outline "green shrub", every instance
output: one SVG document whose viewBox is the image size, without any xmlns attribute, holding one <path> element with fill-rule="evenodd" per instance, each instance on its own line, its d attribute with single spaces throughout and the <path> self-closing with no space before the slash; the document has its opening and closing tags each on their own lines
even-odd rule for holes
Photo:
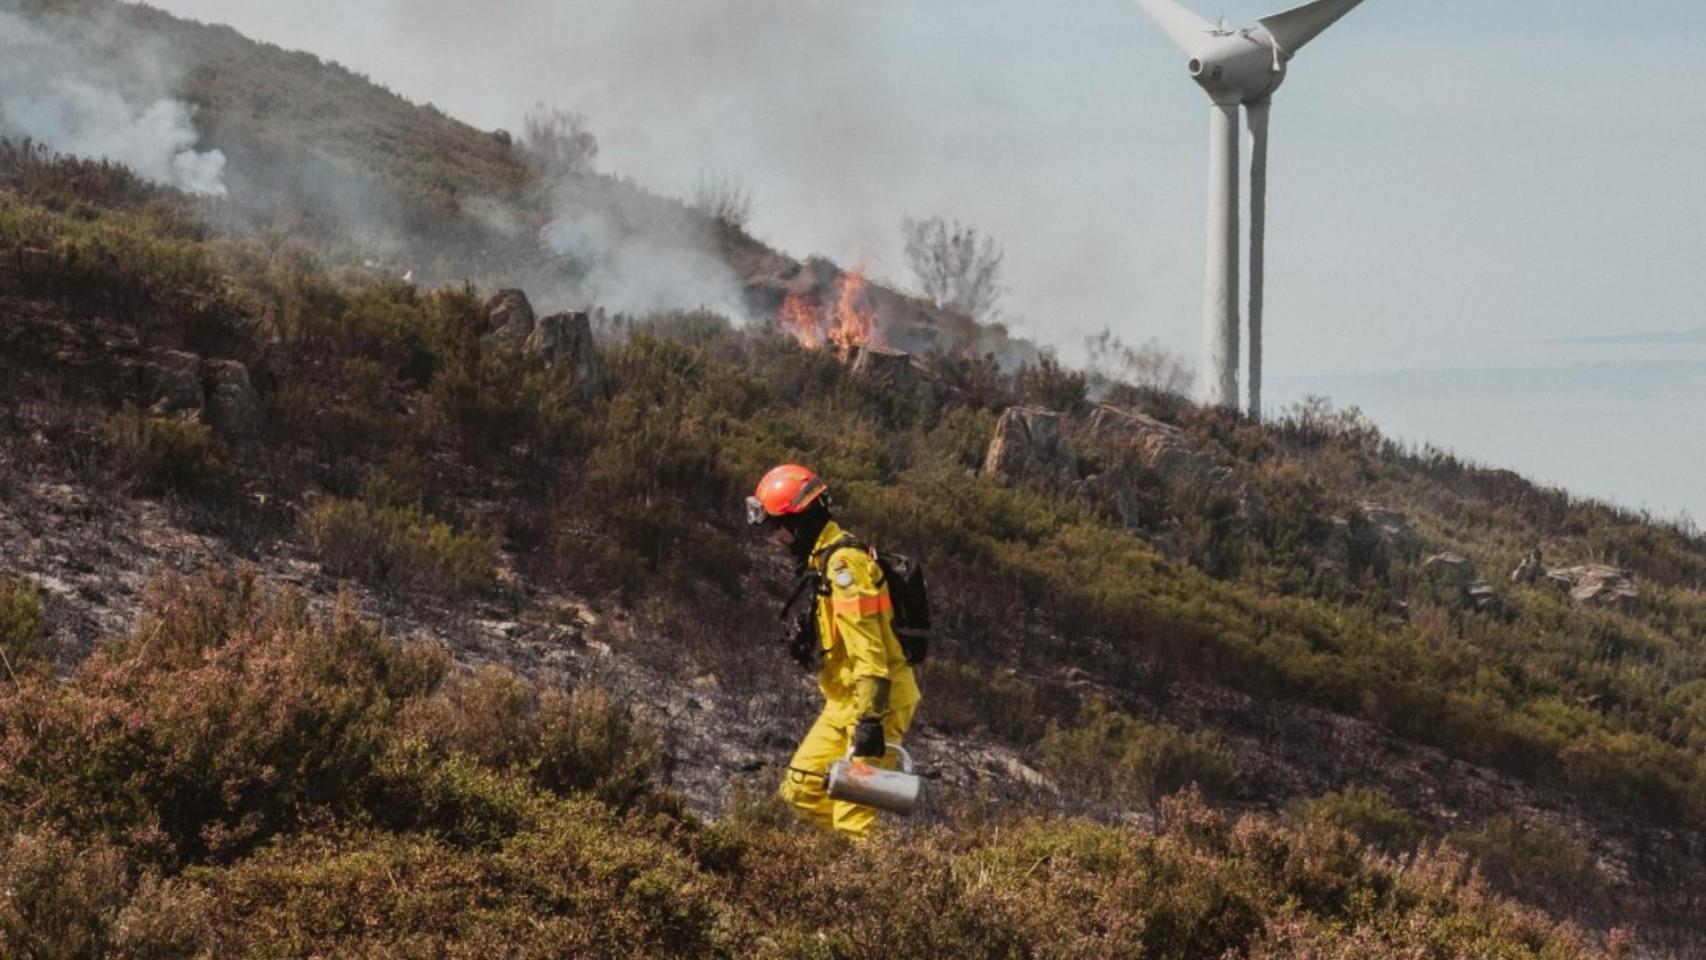
<svg viewBox="0 0 1706 960">
<path fill-rule="evenodd" d="M 1600 874 L 1593 854 L 1562 829 L 1542 820 L 1523 820 L 1509 814 L 1492 817 L 1475 830 L 1453 833 L 1451 842 L 1474 858 L 1486 879 L 1498 889 L 1526 899 L 1555 904 L 1573 911 L 1602 904 L 1609 892 L 1605 878 Z"/>
<path fill-rule="evenodd" d="M 142 494 L 155 495 L 171 492 L 208 497 L 228 493 L 236 475 L 228 454 L 206 425 L 195 421 L 154 417 L 131 407 L 109 417 L 106 426 L 106 437 L 119 472 L 130 479 Z"/>
<path fill-rule="evenodd" d="M 11 674 L 42 658 L 39 640 L 42 622 L 42 613 L 38 590 L 31 582 L 0 577 L 0 656 L 4 657 L 3 669 Z"/>
<path fill-rule="evenodd" d="M 458 533 L 449 525 L 432 517 L 419 504 L 397 505 L 327 497 L 304 514 L 299 529 L 308 546 L 329 572 L 383 586 L 458 595 L 477 593 L 495 584 L 498 544 L 495 536 L 474 532 Z"/>
<path fill-rule="evenodd" d="M 1017 676 L 951 660 L 933 659 L 921 673 L 929 702 L 928 719 L 931 726 L 950 734 L 986 733 L 1010 743 L 1024 745 L 1037 741 L 1044 733 L 1046 725 L 1031 685 Z"/>
<path fill-rule="evenodd" d="M 1082 372 L 1065 368 L 1052 356 L 1044 355 L 1036 365 L 1027 365 L 1021 368 L 1014 379 L 1021 402 L 1073 415 L 1082 412 L 1088 407 L 1087 393 L 1088 389 L 1087 379 Z"/>
<path fill-rule="evenodd" d="M 1302 824 L 1326 824 L 1351 832 L 1370 845 L 1392 856 L 1413 850 L 1423 837 L 1421 825 L 1406 811 L 1394 805 L 1384 793 L 1362 787 L 1352 787 L 1343 791 L 1329 793 L 1295 805 L 1291 811 L 1292 818 Z"/>
<path fill-rule="evenodd" d="M 1209 795 L 1222 794 L 1237 780 L 1237 765 L 1233 756 L 1213 733 L 1188 734 L 1170 725 L 1144 723 L 1110 710 L 1100 699 L 1086 702 L 1073 728 L 1051 727 L 1038 746 L 1046 769 L 1071 791 L 1085 797 L 1120 803 L 1152 803 L 1193 783 Z"/>
</svg>

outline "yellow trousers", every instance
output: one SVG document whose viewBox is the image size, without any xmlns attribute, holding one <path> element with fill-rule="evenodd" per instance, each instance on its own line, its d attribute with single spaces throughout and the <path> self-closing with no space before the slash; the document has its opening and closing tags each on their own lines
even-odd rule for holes
<svg viewBox="0 0 1706 960">
<path fill-rule="evenodd" d="M 824 829 L 837 831 L 861 840 L 867 836 L 875 820 L 877 811 L 869 807 L 832 799 L 828 796 L 824 776 L 833 762 L 847 756 L 856 722 L 844 722 L 830 717 L 830 709 L 827 705 L 803 739 L 791 761 L 780 792 L 783 799 L 792 805 L 805 817 Z M 885 738 L 890 743 L 899 745 L 911 723 L 915 704 L 890 710 L 884 718 Z M 880 765 L 893 768 L 897 758 L 891 753 Z"/>
</svg>

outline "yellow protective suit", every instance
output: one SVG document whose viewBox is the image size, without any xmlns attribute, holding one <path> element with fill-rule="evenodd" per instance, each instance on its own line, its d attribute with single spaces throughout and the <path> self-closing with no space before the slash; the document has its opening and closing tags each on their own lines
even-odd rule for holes
<svg viewBox="0 0 1706 960">
<path fill-rule="evenodd" d="M 892 627 L 892 603 L 877 562 L 858 546 L 829 549 L 847 534 L 832 520 L 819 535 L 809 563 L 824 579 L 830 593 L 817 599 L 817 630 L 823 650 L 818 679 L 826 704 L 793 756 L 780 795 L 818 825 L 863 839 L 877 816 L 874 809 L 828 798 L 824 776 L 832 762 L 847 756 L 854 729 L 863 716 L 882 716 L 887 741 L 901 743 L 920 699 L 919 686 Z M 883 762 L 892 767 L 893 756 Z"/>
</svg>

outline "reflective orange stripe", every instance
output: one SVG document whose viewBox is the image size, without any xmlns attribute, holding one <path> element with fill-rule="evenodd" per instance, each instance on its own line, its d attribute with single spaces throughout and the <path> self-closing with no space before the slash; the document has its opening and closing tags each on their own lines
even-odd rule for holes
<svg viewBox="0 0 1706 960">
<path fill-rule="evenodd" d="M 865 616 L 893 611 L 892 598 L 886 593 L 879 596 L 865 596 L 845 598 L 833 598 L 831 604 L 833 612 L 838 615 L 857 616 Z"/>
</svg>

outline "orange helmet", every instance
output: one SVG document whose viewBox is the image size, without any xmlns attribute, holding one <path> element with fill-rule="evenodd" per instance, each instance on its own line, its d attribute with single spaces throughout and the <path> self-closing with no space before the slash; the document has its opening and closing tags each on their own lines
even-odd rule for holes
<svg viewBox="0 0 1706 960">
<path fill-rule="evenodd" d="M 747 517 L 750 524 L 759 525 L 771 520 L 804 512 L 808 506 L 827 492 L 827 486 L 815 472 L 803 466 L 788 464 L 773 468 L 758 484 L 755 495 L 747 498 Z"/>
</svg>

